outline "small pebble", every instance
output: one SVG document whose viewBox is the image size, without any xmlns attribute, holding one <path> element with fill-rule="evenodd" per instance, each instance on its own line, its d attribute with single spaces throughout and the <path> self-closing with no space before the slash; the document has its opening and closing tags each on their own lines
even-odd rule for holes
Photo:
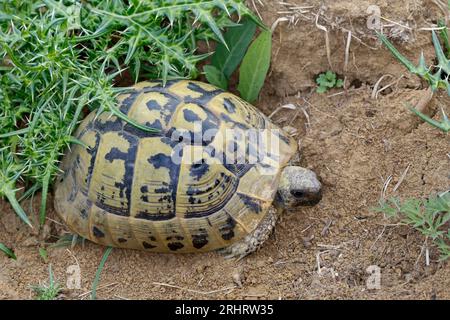
<svg viewBox="0 0 450 320">
<path fill-rule="evenodd" d="M 243 284 L 244 278 L 243 268 L 239 268 L 233 273 L 232 277 L 233 281 L 237 286 L 241 288 Z"/>
<path fill-rule="evenodd" d="M 310 248 L 312 244 L 312 240 L 314 239 L 314 235 L 311 235 L 307 237 L 302 237 L 303 244 L 305 248 Z"/>
</svg>

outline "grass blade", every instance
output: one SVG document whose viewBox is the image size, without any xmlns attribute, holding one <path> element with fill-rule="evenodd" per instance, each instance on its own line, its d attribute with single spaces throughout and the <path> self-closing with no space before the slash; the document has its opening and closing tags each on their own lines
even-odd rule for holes
<svg viewBox="0 0 450 320">
<path fill-rule="evenodd" d="M 72 136 L 69 136 L 71 137 L 67 137 L 69 138 L 67 139 L 69 143 L 79 145 L 83 147 L 84 148 L 88 149 L 90 147 L 82 141 Z"/>
<path fill-rule="evenodd" d="M 17 260 L 17 258 L 12 250 L 4 245 L 3 243 L 0 243 L 0 251 L 4 253 L 7 256 L 12 259 Z"/>
<path fill-rule="evenodd" d="M 240 75 L 238 89 L 244 99 L 250 102 L 255 101 L 258 97 L 260 91 L 263 86 L 270 65 L 272 44 L 272 35 L 270 31 L 263 31 L 249 48 L 244 58 L 240 68 Z"/>
<path fill-rule="evenodd" d="M 56 242 L 49 245 L 48 248 L 54 248 L 69 247 L 73 248 L 77 244 L 83 244 L 85 240 L 85 239 L 80 236 L 78 236 L 75 234 L 66 234 L 62 236 L 56 241 Z"/>
<path fill-rule="evenodd" d="M 13 208 L 18 216 L 20 217 L 20 219 L 32 228 L 34 228 L 33 227 L 28 217 L 23 209 L 20 205 L 15 196 L 15 193 L 11 191 L 7 191 L 6 190 L 5 195 Z"/>
<path fill-rule="evenodd" d="M 119 118 L 127 122 L 131 125 L 141 130 L 152 133 L 158 133 L 161 131 L 160 130 L 142 125 L 131 119 L 120 111 L 119 109 L 111 107 L 111 113 L 113 114 Z"/>
<path fill-rule="evenodd" d="M 108 247 L 105 251 L 101 261 L 96 272 L 94 280 L 92 285 L 91 300 L 95 300 L 96 298 L 96 292 L 100 277 L 101 273 L 103 269 L 107 259 L 113 248 L 112 247 Z"/>
<path fill-rule="evenodd" d="M 45 223 L 46 213 L 46 207 L 48 191 L 50 181 L 51 173 L 49 169 L 47 173 L 44 177 L 42 187 L 41 200 L 40 213 L 39 218 L 40 224 L 42 227 Z"/>
<path fill-rule="evenodd" d="M 2 139 L 8 137 L 24 134 L 28 132 L 30 130 L 29 127 L 28 127 L 14 131 L 8 132 L 9 133 L 0 134 L 0 139 Z"/>
<path fill-rule="evenodd" d="M 18 200 L 19 203 L 26 199 L 32 195 L 40 189 L 42 187 L 37 183 L 34 184 L 34 185 L 26 190 Z"/>
</svg>

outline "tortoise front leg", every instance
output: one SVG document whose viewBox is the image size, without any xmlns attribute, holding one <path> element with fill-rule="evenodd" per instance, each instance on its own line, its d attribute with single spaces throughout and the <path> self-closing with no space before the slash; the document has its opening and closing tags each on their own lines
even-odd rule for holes
<svg viewBox="0 0 450 320">
<path fill-rule="evenodd" d="M 268 239 L 273 230 L 277 220 L 278 216 L 278 211 L 273 205 L 269 209 L 267 214 L 254 231 L 246 236 L 245 238 L 225 248 L 219 250 L 220 253 L 225 255 L 225 259 L 236 258 L 239 260 L 260 248 L 263 243 Z"/>
</svg>

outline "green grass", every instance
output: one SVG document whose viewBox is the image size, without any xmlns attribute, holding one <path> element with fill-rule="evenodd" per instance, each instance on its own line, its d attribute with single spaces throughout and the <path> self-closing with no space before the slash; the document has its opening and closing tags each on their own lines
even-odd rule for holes
<svg viewBox="0 0 450 320">
<path fill-rule="evenodd" d="M 96 294 L 98 285 L 100 278 L 101 273 L 103 269 L 107 259 L 109 256 L 113 248 L 112 247 L 108 247 L 105 251 L 97 269 L 94 280 L 92 285 L 91 300 L 96 300 L 97 296 Z"/>
<path fill-rule="evenodd" d="M 49 266 L 49 280 L 48 284 L 33 286 L 32 287 L 32 288 L 36 295 L 36 300 L 54 300 L 57 298 L 60 293 L 62 289 L 59 284 L 55 281 L 51 266 L 50 264 Z"/>
<path fill-rule="evenodd" d="M 393 198 L 385 202 L 381 203 L 379 207 L 373 210 L 384 213 L 388 218 L 397 219 L 415 229 L 427 237 L 432 239 L 434 244 L 437 246 L 441 254 L 440 260 L 445 260 L 450 258 L 450 190 L 442 194 L 430 197 L 427 199 L 419 199 L 411 198 L 402 202 L 397 198 Z"/>
<path fill-rule="evenodd" d="M 49 249 L 58 248 L 70 247 L 73 248 L 78 244 L 79 244 L 83 247 L 84 247 L 86 239 L 76 234 L 65 234 L 60 237 L 59 237 L 57 241 L 53 243 L 48 246 Z"/>
<path fill-rule="evenodd" d="M 45 221 L 47 195 L 57 171 L 62 154 L 71 143 L 78 143 L 72 135 L 85 111 L 109 112 L 130 122 L 141 129 L 151 131 L 155 129 L 137 125 L 121 113 L 116 106 L 116 95 L 127 89 L 114 87 L 115 80 L 128 72 L 134 81 L 142 79 L 154 79 L 195 78 L 200 74 L 196 64 L 211 54 L 197 54 L 197 43 L 201 41 L 225 43 L 222 31 L 236 26 L 231 17 L 246 16 L 262 27 L 260 22 L 244 4 L 244 0 L 156 0 L 152 1 L 94 0 L 84 2 L 48 0 L 3 0 L 0 5 L 0 198 L 6 198 L 23 221 L 31 226 L 29 218 L 16 199 L 18 190 L 23 189 L 29 195 L 42 189 L 42 200 L 40 210 L 40 225 Z"/>
<path fill-rule="evenodd" d="M 2 252 L 8 257 L 12 259 L 16 260 L 17 258 L 12 249 L 10 248 L 9 248 L 2 243 L 0 243 L 0 252 Z"/>
</svg>

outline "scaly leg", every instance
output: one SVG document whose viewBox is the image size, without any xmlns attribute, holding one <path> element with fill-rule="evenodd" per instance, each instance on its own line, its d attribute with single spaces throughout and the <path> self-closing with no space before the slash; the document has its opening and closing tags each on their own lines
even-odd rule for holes
<svg viewBox="0 0 450 320">
<path fill-rule="evenodd" d="M 278 217 L 278 213 L 275 207 L 271 206 L 266 216 L 260 223 L 257 228 L 243 239 L 225 248 L 220 250 L 220 253 L 224 254 L 226 259 L 235 258 L 239 260 L 243 258 L 249 254 L 257 250 L 269 237 L 273 230 L 276 223 Z"/>
</svg>

